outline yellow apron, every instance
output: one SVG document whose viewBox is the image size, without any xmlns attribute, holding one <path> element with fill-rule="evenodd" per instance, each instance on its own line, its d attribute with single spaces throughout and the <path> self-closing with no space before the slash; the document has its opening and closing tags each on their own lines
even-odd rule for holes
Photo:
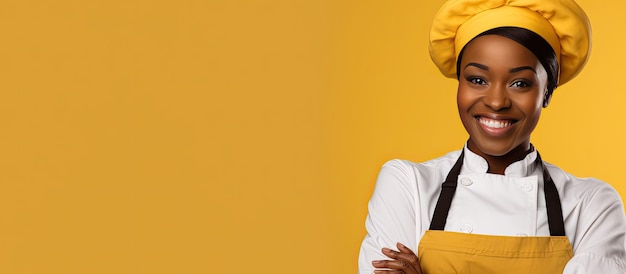
<svg viewBox="0 0 626 274">
<path fill-rule="evenodd" d="M 462 152 L 459 158 L 448 175 L 444 183 L 431 222 L 430 230 L 426 231 L 419 243 L 418 255 L 422 269 L 425 274 L 476 273 L 484 274 L 493 273 L 531 273 L 536 274 L 547 273 L 562 273 L 565 266 L 573 255 L 571 244 L 565 234 L 560 199 L 554 183 L 538 153 L 536 162 L 543 168 L 544 188 L 550 233 L 551 236 L 539 237 L 523 237 L 480 235 L 443 231 L 449 210 L 456 188 L 457 180 L 463 161 L 464 154 Z"/>
</svg>

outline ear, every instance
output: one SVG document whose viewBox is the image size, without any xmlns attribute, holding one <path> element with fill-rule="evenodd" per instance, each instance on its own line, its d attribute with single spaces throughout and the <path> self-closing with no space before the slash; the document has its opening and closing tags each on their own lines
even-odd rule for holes
<svg viewBox="0 0 626 274">
<path fill-rule="evenodd" d="M 549 93 L 546 89 L 546 92 L 544 94 L 543 104 L 543 108 L 546 108 L 549 104 L 551 100 L 552 94 L 550 91 Z"/>
</svg>

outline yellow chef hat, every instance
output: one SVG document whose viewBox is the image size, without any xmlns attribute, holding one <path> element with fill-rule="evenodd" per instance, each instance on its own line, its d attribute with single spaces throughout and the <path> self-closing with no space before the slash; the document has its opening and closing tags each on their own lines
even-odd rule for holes
<svg viewBox="0 0 626 274">
<path fill-rule="evenodd" d="M 587 62 L 591 47 L 591 28 L 587 16 L 574 0 L 449 0 L 440 9 L 434 19 L 430 35 L 429 49 L 432 60 L 446 77 L 456 78 L 456 62 L 461 49 L 480 33 L 498 27 L 518 27 L 527 29 L 536 33 L 545 39 L 552 47 L 556 54 L 560 69 L 559 76 L 559 85 L 564 84 L 576 76 Z"/>
</svg>

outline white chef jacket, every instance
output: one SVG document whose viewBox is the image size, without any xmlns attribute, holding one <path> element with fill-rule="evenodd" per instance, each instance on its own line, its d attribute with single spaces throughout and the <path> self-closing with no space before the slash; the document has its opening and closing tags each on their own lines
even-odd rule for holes
<svg viewBox="0 0 626 274">
<path fill-rule="evenodd" d="M 543 187 L 542 166 L 535 164 L 536 151 L 528 154 L 523 160 L 513 163 L 505 169 L 505 175 L 487 173 L 488 165 L 485 159 L 465 148 L 464 162 L 458 180 L 458 185 L 451 206 L 445 227 L 446 231 L 505 236 L 550 236 Z M 380 252 L 383 247 L 395 249 L 398 241 L 416 252 L 419 241 L 429 226 L 440 191 L 441 184 L 460 155 L 460 150 L 420 164 L 402 160 L 393 160 L 385 163 L 380 172 L 374 192 L 369 203 L 369 211 L 366 222 L 367 234 L 362 243 L 359 258 L 359 274 L 373 273 L 372 261 L 389 259 Z M 563 273 L 571 274 L 585 273 L 626 274 L 626 218 L 623 204 L 618 193 L 608 184 L 593 178 L 577 178 L 546 162 L 545 164 L 558 190 L 562 206 L 566 234 L 573 248 L 574 256 L 567 264 Z"/>
</svg>

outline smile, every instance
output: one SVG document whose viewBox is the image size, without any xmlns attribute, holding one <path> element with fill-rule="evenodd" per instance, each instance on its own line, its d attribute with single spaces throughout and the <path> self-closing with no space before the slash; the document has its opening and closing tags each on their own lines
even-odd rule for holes
<svg viewBox="0 0 626 274">
<path fill-rule="evenodd" d="M 497 137 L 502 136 L 508 133 L 514 127 L 512 127 L 518 120 L 502 119 L 494 119 L 488 118 L 481 116 L 476 116 L 478 123 L 485 133 L 492 136 Z"/>
<path fill-rule="evenodd" d="M 483 117 L 478 117 L 478 121 L 483 125 L 490 128 L 500 129 L 509 127 L 510 126 L 515 122 L 511 120 L 499 120 L 491 119 Z"/>
</svg>

